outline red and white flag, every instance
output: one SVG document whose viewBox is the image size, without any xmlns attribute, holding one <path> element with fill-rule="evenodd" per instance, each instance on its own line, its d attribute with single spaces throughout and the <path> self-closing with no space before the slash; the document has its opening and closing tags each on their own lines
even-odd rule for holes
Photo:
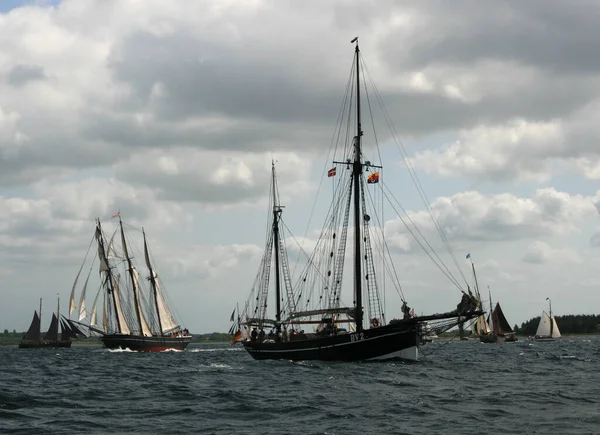
<svg viewBox="0 0 600 435">
<path fill-rule="evenodd" d="M 330 177 L 335 176 L 336 174 L 336 167 L 335 167 L 331 169 L 330 169 L 327 174 L 329 178 Z"/>
</svg>

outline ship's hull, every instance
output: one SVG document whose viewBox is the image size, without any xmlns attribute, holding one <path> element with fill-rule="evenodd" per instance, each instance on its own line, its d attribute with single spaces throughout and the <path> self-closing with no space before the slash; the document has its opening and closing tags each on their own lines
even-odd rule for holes
<svg viewBox="0 0 600 435">
<path fill-rule="evenodd" d="M 339 361 L 356 361 L 397 358 L 412 360 L 418 360 L 418 350 L 421 343 L 421 335 L 416 324 L 409 327 L 398 327 L 394 325 L 387 325 L 382 327 L 369 329 L 359 333 L 353 333 L 276 342 L 270 340 L 262 342 L 258 341 L 243 341 L 244 347 L 253 358 L 258 360 L 273 359 L 283 359 L 295 361 L 304 360 Z"/>
<path fill-rule="evenodd" d="M 488 334 L 480 335 L 480 342 L 485 343 L 497 343 L 498 341 L 498 336 L 495 334 L 492 333 Z"/>
<path fill-rule="evenodd" d="M 39 342 L 33 341 L 23 341 L 19 344 L 18 348 L 71 348 L 72 340 L 58 340 L 56 341 L 43 341 Z"/>
<path fill-rule="evenodd" d="M 128 349 L 133 351 L 152 352 L 159 352 L 169 350 L 184 350 L 192 340 L 192 336 L 171 337 L 163 336 L 152 336 L 152 337 L 137 335 L 113 334 L 105 334 L 100 338 L 105 347 L 111 349 Z"/>
</svg>

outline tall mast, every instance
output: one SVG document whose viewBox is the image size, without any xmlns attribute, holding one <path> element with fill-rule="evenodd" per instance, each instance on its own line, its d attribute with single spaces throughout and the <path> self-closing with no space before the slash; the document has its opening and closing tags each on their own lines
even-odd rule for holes
<svg viewBox="0 0 600 435">
<path fill-rule="evenodd" d="M 123 253 L 127 261 L 128 265 L 128 270 L 132 284 L 134 288 L 134 300 L 135 310 L 137 318 L 140 334 L 144 336 L 144 329 L 142 323 L 142 319 L 140 310 L 140 306 L 138 294 L 136 287 L 137 287 L 137 283 L 136 278 L 134 273 L 134 269 L 127 249 L 125 236 L 121 218 L 119 213 L 119 222 L 122 239 L 122 245 Z"/>
<path fill-rule="evenodd" d="M 281 327 L 280 323 L 281 317 L 281 302 L 280 275 L 279 242 L 279 219 L 282 212 L 281 207 L 278 202 L 276 187 L 275 167 L 272 161 L 272 178 L 273 200 L 273 226 L 274 244 L 273 248 L 275 252 L 275 270 L 276 292 L 276 328 L 277 332 L 281 332 Z"/>
<path fill-rule="evenodd" d="M 553 325 L 554 323 L 552 315 L 551 304 L 551 300 L 548 296 L 549 305 L 550 319 L 550 337 L 554 336 L 553 335 Z"/>
<path fill-rule="evenodd" d="M 363 133 L 361 126 L 360 86 L 360 78 L 359 55 L 360 53 L 357 36 L 350 43 L 356 43 L 355 50 L 356 76 L 356 103 L 357 131 L 354 143 L 353 183 L 354 195 L 354 219 L 355 239 L 354 243 L 355 253 L 354 263 L 355 275 L 355 309 L 356 331 L 361 333 L 363 329 L 362 285 L 361 264 L 361 252 L 360 207 L 361 203 L 360 199 L 360 185 L 363 166 L 361 160 L 361 137 Z"/>
<path fill-rule="evenodd" d="M 99 247 L 99 253 L 101 262 L 104 262 L 106 266 L 106 280 L 108 288 L 108 293 L 112 295 L 112 300 L 115 314 L 117 321 L 117 329 L 119 333 L 122 333 L 121 323 L 118 314 L 118 305 L 116 299 L 115 291 L 113 283 L 111 270 L 106 257 L 106 252 L 104 248 L 104 242 L 102 236 L 101 224 L 99 219 L 97 219 L 97 230 L 96 235 Z"/>
<path fill-rule="evenodd" d="M 149 277 L 151 283 L 154 296 L 155 307 L 159 326 L 159 330 L 161 335 L 163 330 L 158 301 L 156 278 L 154 271 L 151 266 L 150 261 L 146 238 L 144 229 L 142 228 L 143 237 L 144 241 L 144 248 L 146 261 L 150 274 L 150 279 Z"/>
</svg>

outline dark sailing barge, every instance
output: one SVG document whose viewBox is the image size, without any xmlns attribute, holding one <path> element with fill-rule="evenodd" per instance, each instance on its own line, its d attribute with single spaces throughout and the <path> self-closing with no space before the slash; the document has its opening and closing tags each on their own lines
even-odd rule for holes
<svg viewBox="0 0 600 435">
<path fill-rule="evenodd" d="M 35 312 L 30 326 L 22 340 L 19 344 L 19 348 L 67 348 L 71 347 L 72 339 L 77 335 L 64 320 L 60 319 L 61 332 L 59 329 L 59 309 L 57 309 L 57 313 L 53 313 L 49 328 L 43 338 L 41 332 L 41 323 L 42 301 L 40 298 L 40 314 Z"/>
<path fill-rule="evenodd" d="M 382 302 L 378 291 L 371 239 L 379 227 L 370 225 L 372 209 L 368 214 L 367 185 L 379 183 L 379 167 L 363 160 L 360 91 L 360 54 L 357 37 L 351 42 L 356 44 L 353 71 L 349 87 L 353 88 L 347 95 L 355 96 L 357 105 L 345 104 L 348 114 L 356 107 L 356 135 L 341 146 L 343 159 L 334 163 L 342 166 L 332 168 L 328 173 L 329 178 L 339 173 L 335 189 L 336 194 L 320 237 L 295 288 L 292 287 L 283 232 L 282 214 L 274 164 L 272 171 L 271 195 L 272 219 L 264 256 L 250 297 L 242 312 L 238 310 L 237 321 L 232 313 L 232 332 L 237 331 L 234 342 L 246 335 L 242 343 L 247 352 L 255 359 L 350 361 L 396 358 L 415 360 L 419 359 L 419 348 L 430 331 L 440 333 L 479 315 L 476 299 L 461 289 L 462 299 L 456 310 L 427 316 L 415 316 L 405 300 L 402 306 L 403 318 L 386 322 Z M 341 299 L 345 255 L 351 214 L 353 223 L 353 271 L 354 289 L 352 306 L 344 306 Z M 275 280 L 275 318 L 270 320 L 267 316 L 270 274 L 273 265 Z M 385 269 L 394 279 L 394 266 L 388 261 Z M 309 325 L 317 326 L 315 332 L 305 333 L 303 328 Z M 379 246 L 388 246 L 382 236 Z M 367 177 L 363 173 L 376 170 Z M 403 293 L 395 276 L 398 290 Z M 264 329 L 270 329 L 268 336 Z"/>
<path fill-rule="evenodd" d="M 142 228 L 144 256 L 148 272 L 149 289 L 144 290 L 137 268 L 130 253 L 130 248 L 119 212 L 112 218 L 119 218 L 119 227 L 109 240 L 105 237 L 99 218 L 96 224 L 95 238 L 98 248 L 80 297 L 78 320 L 70 320 L 71 324 L 82 325 L 91 332 L 99 335 L 104 346 L 110 349 L 128 349 L 134 351 L 158 352 L 168 350 L 184 350 L 193 339 L 189 332 L 178 324 L 165 300 L 158 275 L 152 265 L 145 233 Z M 87 287 L 95 258 L 99 259 L 100 284 L 95 296 L 91 312 L 87 313 L 85 301 Z M 75 280 L 71 295 L 70 312 L 76 309 L 75 300 L 75 291 L 77 282 L 87 258 L 87 254 Z M 99 324 L 97 314 L 99 297 L 103 295 L 102 318 Z M 120 251 L 115 242 L 114 237 L 119 229 L 121 237 Z"/>
</svg>

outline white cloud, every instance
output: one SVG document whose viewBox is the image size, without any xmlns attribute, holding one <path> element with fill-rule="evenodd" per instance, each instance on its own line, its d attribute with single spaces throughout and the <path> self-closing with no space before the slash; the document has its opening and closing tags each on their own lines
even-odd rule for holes
<svg viewBox="0 0 600 435">
<path fill-rule="evenodd" d="M 570 249 L 559 249 L 553 248 L 545 242 L 535 241 L 530 244 L 522 260 L 528 263 L 541 264 L 552 262 L 575 263 L 581 263 L 582 261 L 577 253 Z"/>
</svg>

